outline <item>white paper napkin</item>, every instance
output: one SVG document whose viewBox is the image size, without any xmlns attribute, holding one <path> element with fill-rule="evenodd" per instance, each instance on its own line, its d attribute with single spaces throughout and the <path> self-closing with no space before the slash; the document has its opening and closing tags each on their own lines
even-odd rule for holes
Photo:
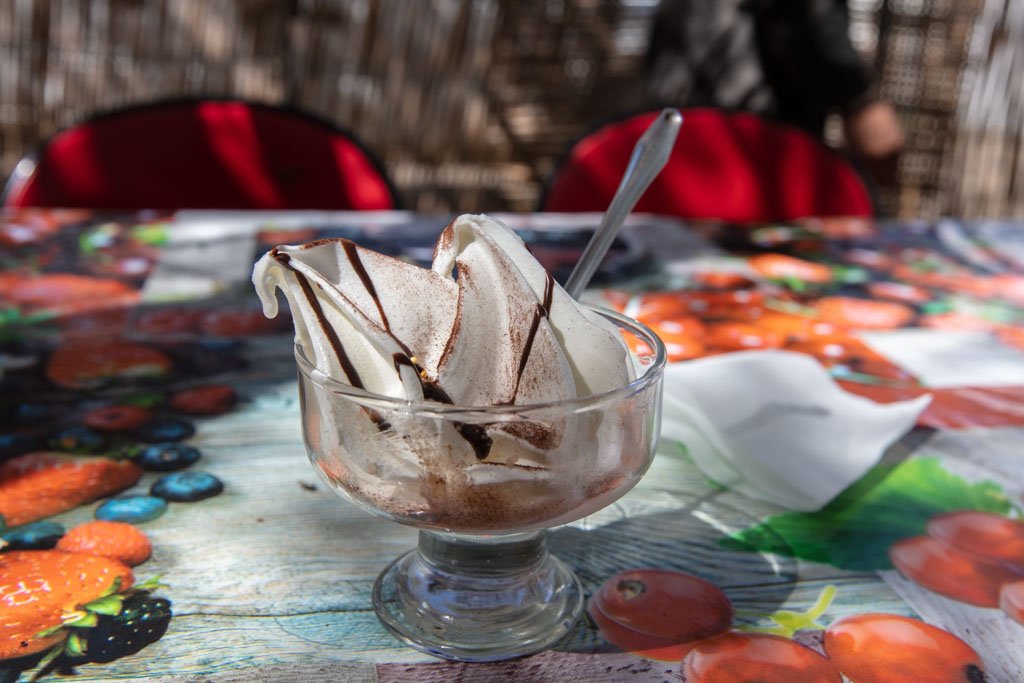
<svg viewBox="0 0 1024 683">
<path fill-rule="evenodd" d="M 742 493 L 792 510 L 811 511 L 820 509 L 872 467 L 880 459 L 887 447 L 910 429 L 931 400 L 930 395 L 903 402 L 880 404 L 843 391 L 816 360 L 803 354 L 784 351 L 757 351 L 730 354 L 670 365 L 666 368 L 661 440 L 682 442 L 699 468 L 712 480 Z"/>
</svg>

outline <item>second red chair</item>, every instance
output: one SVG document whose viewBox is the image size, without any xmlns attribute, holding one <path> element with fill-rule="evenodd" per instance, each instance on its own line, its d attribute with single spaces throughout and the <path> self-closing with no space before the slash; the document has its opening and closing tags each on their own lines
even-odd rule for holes
<svg viewBox="0 0 1024 683">
<path fill-rule="evenodd" d="M 670 161 L 640 201 L 635 211 L 682 217 L 744 223 L 794 219 L 807 216 L 871 216 L 874 212 L 870 194 L 858 174 L 844 158 L 801 130 L 747 113 L 730 113 L 709 109 L 684 110 L 684 121 Z M 576 143 L 543 199 L 541 210 L 560 212 L 606 211 L 627 165 L 633 146 L 659 112 L 648 112 L 603 127 Z"/>
</svg>

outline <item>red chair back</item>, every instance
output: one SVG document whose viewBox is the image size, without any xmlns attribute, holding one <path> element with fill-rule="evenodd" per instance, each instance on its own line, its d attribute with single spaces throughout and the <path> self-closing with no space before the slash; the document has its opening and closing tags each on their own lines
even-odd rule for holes
<svg viewBox="0 0 1024 683">
<path fill-rule="evenodd" d="M 327 123 L 306 114 L 238 101 L 205 100 L 151 104 L 99 116 L 57 134 L 42 148 L 33 171 L 24 178 L 13 177 L 3 200 L 6 207 L 48 206 L 105 209 L 170 209 L 187 208 L 384 210 L 397 207 L 396 196 L 381 167 L 353 137 Z"/>
<path fill-rule="evenodd" d="M 871 196 L 858 174 L 845 159 L 801 130 L 747 113 L 730 113 L 709 109 L 685 110 L 684 121 L 670 161 L 637 205 L 636 211 L 690 218 L 717 219 L 739 223 L 787 220 L 808 216 L 872 216 L 874 212 Z M 649 112 L 607 125 L 576 143 L 542 201 L 543 211 L 568 212 L 604 211 L 610 203 L 635 144 L 659 112 Z"/>
</svg>

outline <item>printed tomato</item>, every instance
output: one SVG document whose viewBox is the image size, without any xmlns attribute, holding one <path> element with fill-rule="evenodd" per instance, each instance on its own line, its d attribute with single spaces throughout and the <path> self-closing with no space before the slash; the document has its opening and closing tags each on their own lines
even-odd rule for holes
<svg viewBox="0 0 1024 683">
<path fill-rule="evenodd" d="M 880 299 L 887 299 L 912 304 L 922 304 L 931 300 L 931 296 L 927 290 L 911 285 L 894 282 L 883 281 L 870 283 L 866 286 L 870 296 Z"/>
<path fill-rule="evenodd" d="M 705 326 L 699 319 L 689 316 L 684 316 L 674 320 L 666 320 L 648 323 L 650 327 L 661 339 L 665 345 L 668 359 L 671 362 L 687 360 L 703 356 L 705 352 L 705 347 L 702 341 L 705 333 Z"/>
<path fill-rule="evenodd" d="M 891 614 L 861 614 L 843 618 L 830 625 L 826 631 L 824 644 L 827 655 L 844 675 L 857 683 L 888 683 L 894 681 L 916 681 L 934 683 L 977 683 L 984 680 L 982 660 L 971 647 L 955 636 L 941 629 L 918 620 Z"/>
<path fill-rule="evenodd" d="M 689 310 L 684 292 L 664 292 L 644 295 L 640 300 L 639 306 L 633 315 L 636 319 L 649 325 L 654 322 L 682 317 L 689 315 Z"/>
<path fill-rule="evenodd" d="M 833 278 L 832 270 L 828 266 L 785 255 L 772 253 L 753 256 L 748 259 L 748 263 L 753 270 L 763 277 L 780 280 L 793 279 L 808 283 L 823 284 L 831 282 Z"/>
<path fill-rule="evenodd" d="M 986 561 L 958 550 L 928 536 L 919 536 L 903 540 L 890 547 L 889 554 L 892 563 L 904 577 L 927 589 L 951 599 L 981 607 L 998 607 L 1000 590 L 1003 585 L 1020 577 L 1020 575 L 994 562 Z"/>
<path fill-rule="evenodd" d="M 785 340 L 783 336 L 770 330 L 751 324 L 736 322 L 721 322 L 708 325 L 705 341 L 707 346 L 718 350 L 729 351 L 738 351 L 755 349 L 780 348 Z"/>
<path fill-rule="evenodd" d="M 826 322 L 862 329 L 891 329 L 905 326 L 912 320 L 915 314 L 914 310 L 902 303 L 870 300 L 847 297 L 824 297 L 816 302 L 814 306 L 820 319 Z"/>
<path fill-rule="evenodd" d="M 767 634 L 731 632 L 697 642 L 683 661 L 682 669 L 687 683 L 758 683 L 762 682 L 809 683 L 841 683 L 842 679 L 838 670 L 833 663 L 813 650 L 787 638 Z"/>
<path fill-rule="evenodd" d="M 985 559 L 996 560 L 1011 566 L 1020 567 L 1020 571 L 1024 575 L 1024 522 L 996 514 L 979 511 L 958 511 L 932 517 L 927 524 L 927 535 L 962 552 Z"/>
<path fill-rule="evenodd" d="M 746 276 L 741 273 L 726 271 L 703 271 L 695 273 L 692 277 L 693 282 L 698 285 L 710 289 L 723 289 L 727 290 L 736 289 L 744 289 L 756 286 L 755 281 Z"/>
<path fill-rule="evenodd" d="M 944 313 L 922 316 L 919 322 L 921 327 L 934 329 L 972 331 L 991 331 L 998 327 L 996 323 L 968 313 L 948 312 Z"/>
<path fill-rule="evenodd" d="M 999 607 L 1011 618 L 1022 625 L 1024 625 L 1024 579 L 1005 584 L 1000 592 Z"/>
<path fill-rule="evenodd" d="M 835 335 L 836 329 L 834 325 L 804 316 L 773 311 L 765 311 L 753 324 L 757 327 L 782 335 L 789 342 L 797 342 L 819 337 Z"/>
</svg>

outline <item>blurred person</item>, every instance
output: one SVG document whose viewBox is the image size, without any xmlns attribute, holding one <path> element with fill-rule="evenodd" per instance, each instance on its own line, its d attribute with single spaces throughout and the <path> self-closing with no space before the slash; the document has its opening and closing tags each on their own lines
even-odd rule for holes
<svg viewBox="0 0 1024 683">
<path fill-rule="evenodd" d="M 660 104 L 693 107 L 707 106 L 750 111 L 788 122 L 821 138 L 828 114 L 838 112 L 842 117 L 846 143 L 851 154 L 881 186 L 895 182 L 896 163 L 904 142 L 903 132 L 892 105 L 879 99 L 871 74 L 850 41 L 847 0 L 661 0 L 655 15 L 647 59 L 648 95 Z"/>
</svg>

